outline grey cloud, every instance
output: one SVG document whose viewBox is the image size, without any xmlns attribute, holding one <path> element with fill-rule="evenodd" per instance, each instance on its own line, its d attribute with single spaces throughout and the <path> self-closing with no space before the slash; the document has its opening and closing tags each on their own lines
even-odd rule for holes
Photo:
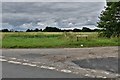
<svg viewBox="0 0 120 80">
<path fill-rule="evenodd" d="M 32 24 L 31 24 L 31 28 L 37 27 L 42 28 L 43 28 L 48 25 L 49 26 L 56 26 L 60 28 L 69 27 L 80 27 L 84 25 L 95 25 L 98 18 L 97 18 L 102 10 L 105 4 L 104 2 L 3 2 L 2 7 L 2 17 L 3 23 L 7 23 L 14 26 L 15 29 L 19 29 L 23 30 L 28 28 L 25 26 L 23 26 L 23 24 L 27 24 L 34 23 Z M 44 24 L 44 26 L 42 25 L 36 25 L 39 23 Z M 69 25 L 70 22 L 73 25 Z"/>
<path fill-rule="evenodd" d="M 103 0 L 16 0 L 18 1 L 14 0 L 5 0 L 1 2 L 106 2 Z M 119 1 L 117 0 L 112 1 L 114 0 L 112 0 L 108 0 L 114 2 L 115 1 Z"/>
</svg>

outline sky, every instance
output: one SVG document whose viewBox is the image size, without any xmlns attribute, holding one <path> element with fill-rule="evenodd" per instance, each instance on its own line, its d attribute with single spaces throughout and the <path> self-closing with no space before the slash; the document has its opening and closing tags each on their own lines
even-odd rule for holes
<svg viewBox="0 0 120 80">
<path fill-rule="evenodd" d="M 2 5 L 2 27 L 0 28 L 6 28 L 11 29 L 24 31 L 28 29 L 36 29 L 34 28 L 44 29 L 46 26 L 51 27 L 56 27 L 62 29 L 70 29 L 77 28 L 81 29 L 83 27 L 87 27 L 92 29 L 96 28 L 96 22 L 99 20 L 98 17 L 103 9 L 104 9 L 105 3 L 106 2 L 3 2 Z"/>
</svg>

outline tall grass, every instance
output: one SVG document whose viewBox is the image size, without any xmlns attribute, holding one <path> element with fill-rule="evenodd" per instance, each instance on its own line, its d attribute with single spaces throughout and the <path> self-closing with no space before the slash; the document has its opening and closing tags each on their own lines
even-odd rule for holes
<svg viewBox="0 0 120 80">
<path fill-rule="evenodd" d="M 58 33 L 54 32 L 15 32 L 11 33 L 10 32 L 6 33 L 2 33 L 2 48 L 57 48 L 78 47 L 88 47 L 105 46 L 116 46 L 120 45 L 119 43 L 118 45 L 118 38 L 110 38 L 112 39 L 104 38 L 100 38 L 96 35 L 98 35 L 98 33 L 92 32 L 75 32 L 77 33 L 71 32 L 56 32 Z M 88 36 L 87 40 L 86 38 L 79 38 L 78 42 L 76 36 L 77 35 L 85 35 L 83 34 L 88 35 Z M 84 46 L 81 46 L 82 45 Z"/>
</svg>

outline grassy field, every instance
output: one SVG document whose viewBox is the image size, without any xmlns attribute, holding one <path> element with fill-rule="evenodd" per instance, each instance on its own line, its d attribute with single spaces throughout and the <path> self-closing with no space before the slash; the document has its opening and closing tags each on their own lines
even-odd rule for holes
<svg viewBox="0 0 120 80">
<path fill-rule="evenodd" d="M 112 39 L 104 38 L 100 38 L 98 37 L 98 33 L 94 32 L 76 32 L 78 33 L 72 32 L 6 32 L 2 33 L 0 33 L 1 37 L 2 46 L 0 47 L 5 48 L 66 48 L 71 47 L 75 48 L 80 47 L 90 47 L 107 46 L 119 46 L 120 44 L 118 44 L 118 38 L 110 38 Z M 77 40 L 76 36 L 78 35 L 88 35 L 88 38 L 87 39 L 83 37 L 84 38 L 79 38 L 77 42 Z"/>
</svg>

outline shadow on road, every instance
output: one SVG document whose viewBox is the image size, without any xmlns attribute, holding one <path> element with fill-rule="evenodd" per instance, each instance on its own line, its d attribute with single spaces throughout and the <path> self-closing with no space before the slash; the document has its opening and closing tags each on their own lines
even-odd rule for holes
<svg viewBox="0 0 120 80">
<path fill-rule="evenodd" d="M 120 59 L 113 57 L 109 57 L 105 58 L 99 58 L 89 59 L 85 59 L 81 60 L 71 61 L 83 68 L 96 69 L 108 71 L 115 73 L 118 73 L 118 66 L 120 66 L 118 63 L 119 60 L 120 62 Z"/>
</svg>

